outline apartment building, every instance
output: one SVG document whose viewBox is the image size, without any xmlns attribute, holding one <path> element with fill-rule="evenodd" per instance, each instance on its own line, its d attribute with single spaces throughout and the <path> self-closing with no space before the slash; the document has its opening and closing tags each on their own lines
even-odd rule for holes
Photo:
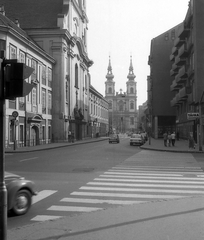
<svg viewBox="0 0 204 240">
<path fill-rule="evenodd" d="M 88 136 L 94 137 L 103 136 L 107 136 L 107 134 L 109 130 L 108 111 L 109 111 L 108 106 L 108 101 L 91 85 L 90 84 L 89 95 L 89 114 L 90 112 L 89 119 Z"/>
<path fill-rule="evenodd" d="M 176 127 L 180 134 L 180 137 L 185 138 L 189 138 L 189 132 L 193 132 L 194 138 L 198 143 L 199 139 L 199 136 L 202 136 L 201 142 L 204 143 L 203 139 L 204 133 L 204 109 L 203 105 L 204 99 L 204 78 L 203 80 L 204 72 L 204 47 L 203 49 L 204 35 L 203 27 L 204 19 L 204 0 L 191 0 L 189 3 L 188 10 L 184 20 L 181 24 L 179 28 L 178 36 L 175 40 L 170 57 L 172 64 L 171 75 L 175 77 L 171 85 L 171 90 L 174 94 L 174 95 L 171 101 L 171 106 L 175 108 L 177 112 L 176 123 Z"/>
<path fill-rule="evenodd" d="M 25 97 L 17 98 L 13 100 L 6 100 L 5 102 L 6 114 L 5 112 L 6 118 L 5 124 L 6 130 L 5 132 L 6 148 L 13 147 L 15 142 L 16 146 L 32 146 L 37 144 L 48 143 L 51 141 L 52 135 L 52 100 L 53 96 L 52 87 L 53 75 L 52 73 L 55 60 L 37 45 L 27 34 L 27 33 L 20 28 L 18 21 L 13 22 L 6 16 L 3 6 L 0 10 L 0 43 L 1 57 L 7 60 L 12 60 L 16 59 L 19 63 L 24 63 L 28 66 L 32 67 L 34 71 L 31 76 L 27 79 L 27 82 L 32 83 L 34 86 L 30 94 Z"/>
<path fill-rule="evenodd" d="M 150 53 L 148 63 L 150 67 L 150 75 L 147 79 L 147 88 L 148 96 L 147 105 L 148 109 L 146 110 L 147 118 L 150 134 L 155 138 L 161 138 L 164 132 L 166 131 L 170 132 L 175 131 L 176 123 L 176 109 L 171 107 L 170 101 L 173 97 L 173 93 L 169 90 L 173 79 L 171 75 L 170 77 L 170 72 L 172 65 L 169 58 L 177 33 L 178 26 L 177 26 L 163 33 L 151 40 Z"/>
</svg>

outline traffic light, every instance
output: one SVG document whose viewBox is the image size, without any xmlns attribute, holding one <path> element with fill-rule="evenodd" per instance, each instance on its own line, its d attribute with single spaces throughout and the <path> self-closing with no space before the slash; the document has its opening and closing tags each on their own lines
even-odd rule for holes
<svg viewBox="0 0 204 240">
<path fill-rule="evenodd" d="M 34 70 L 33 68 L 27 66 L 23 63 L 19 63 L 12 61 L 7 60 L 3 63 L 5 68 L 2 68 L 4 72 L 4 84 L 5 90 L 4 95 L 4 99 L 12 99 L 12 100 L 18 97 L 23 97 L 29 94 L 33 88 L 34 86 L 31 84 L 26 82 L 25 79 L 26 79 L 31 75 Z"/>
</svg>

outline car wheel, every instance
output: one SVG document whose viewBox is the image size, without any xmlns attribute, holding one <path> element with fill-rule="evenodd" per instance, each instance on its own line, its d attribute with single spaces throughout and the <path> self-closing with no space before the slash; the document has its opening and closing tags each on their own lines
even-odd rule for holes
<svg viewBox="0 0 204 240">
<path fill-rule="evenodd" d="M 16 215 L 22 215 L 28 212 L 28 211 L 31 206 L 32 199 L 31 194 L 29 191 L 25 190 L 19 190 L 16 194 L 14 201 L 14 205 L 12 209 L 13 213 Z"/>
</svg>

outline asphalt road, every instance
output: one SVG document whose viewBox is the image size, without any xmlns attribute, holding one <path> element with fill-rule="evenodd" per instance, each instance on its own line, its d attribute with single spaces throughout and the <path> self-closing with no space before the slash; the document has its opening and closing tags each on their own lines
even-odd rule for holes
<svg viewBox="0 0 204 240">
<path fill-rule="evenodd" d="M 157 201 L 180 198 L 204 194 L 204 175 L 202 167 L 203 162 L 201 154 L 161 152 L 157 151 L 142 150 L 138 147 L 129 145 L 129 138 L 122 138 L 119 144 L 110 144 L 106 141 L 74 146 L 63 148 L 37 152 L 20 154 L 6 155 L 6 170 L 12 172 L 19 174 L 34 181 L 39 192 L 38 196 L 33 198 L 33 205 L 30 211 L 26 215 L 19 217 L 10 216 L 8 219 L 8 229 L 42 221 L 90 212 L 98 211 L 100 215 L 100 210 L 127 204 L 138 204 L 150 201 Z"/>
<path fill-rule="evenodd" d="M 6 154 L 6 171 L 12 172 L 34 181 L 39 192 L 37 201 L 26 215 L 18 217 L 10 216 L 8 218 L 8 229 L 11 228 L 26 225 L 37 219 L 36 216 L 50 216 L 47 210 L 51 206 L 55 205 L 60 202 L 60 200 L 68 196 L 73 192 L 77 190 L 87 182 L 91 181 L 102 173 L 115 166 L 122 163 L 126 159 L 136 153 L 142 151 L 137 147 L 133 147 L 129 146 L 129 140 L 124 138 L 125 139 L 121 139 L 120 144 L 110 144 L 106 141 L 92 143 L 66 147 L 67 148 L 61 148 L 44 151 L 18 154 Z M 78 212 L 68 211 L 63 211 L 63 215 L 68 215 L 75 214 Z M 62 214 L 60 211 L 60 217 Z"/>
</svg>

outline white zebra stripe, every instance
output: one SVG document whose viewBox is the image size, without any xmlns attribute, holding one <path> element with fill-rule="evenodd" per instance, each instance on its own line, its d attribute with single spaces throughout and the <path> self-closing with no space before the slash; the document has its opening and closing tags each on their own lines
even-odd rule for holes
<svg viewBox="0 0 204 240">
<path fill-rule="evenodd" d="M 193 181 L 179 181 L 163 180 L 159 181 L 161 180 L 147 180 L 143 179 L 145 180 L 135 179 L 118 179 L 114 178 L 116 179 L 106 178 L 96 178 L 93 180 L 102 181 L 114 181 L 118 182 L 116 181 L 125 182 L 137 182 L 152 183 L 178 183 L 185 184 L 183 183 L 188 184 L 203 184 L 203 182 Z"/>
<path fill-rule="evenodd" d="M 87 192 L 72 192 L 71 195 L 84 196 L 93 196 L 108 197 L 112 197 L 129 198 L 134 198 L 157 199 L 170 199 L 183 198 L 187 196 L 171 195 L 161 195 L 143 194 L 139 194 L 117 193 L 105 193 Z"/>
<path fill-rule="evenodd" d="M 77 212 L 89 212 L 101 210 L 104 208 L 85 207 L 81 207 L 71 206 L 58 206 L 54 205 L 52 206 L 46 210 L 58 211 L 62 211 Z"/>
<path fill-rule="evenodd" d="M 105 200 L 101 199 L 102 200 L 98 199 L 91 199 L 75 198 L 64 198 L 59 201 L 64 202 L 85 203 L 101 204 L 105 203 L 112 204 L 119 204 L 124 205 L 137 204 L 146 202 L 148 201 L 136 201 L 120 200 L 113 200 L 103 199 Z"/>
<path fill-rule="evenodd" d="M 141 189 L 135 188 L 122 188 L 104 187 L 87 187 L 85 186 L 78 189 L 82 190 L 80 189 L 84 190 L 101 191 L 115 191 L 132 192 L 141 192 L 158 193 L 171 193 L 176 194 L 174 193 L 187 194 L 204 194 L 204 191 L 190 190 L 171 190 L 157 189 L 153 189 L 149 188 L 149 189 L 144 188 L 146 189 L 139 188 Z"/>
<path fill-rule="evenodd" d="M 88 182 L 87 185 L 95 185 L 99 186 L 97 185 L 110 186 L 119 186 L 136 187 L 145 187 L 162 188 L 189 188 L 200 189 L 204 189 L 204 186 L 190 185 L 192 186 L 186 185 L 176 185 L 160 184 L 133 184 L 129 183 L 131 184 L 125 183 L 115 183 L 99 182 Z"/>
<path fill-rule="evenodd" d="M 41 222 L 45 221 L 58 219 L 63 217 L 64 216 L 59 216 L 45 215 L 38 215 L 36 216 L 30 220 L 32 221 L 36 221 Z"/>
<path fill-rule="evenodd" d="M 173 171 L 168 171 L 162 170 L 163 174 L 174 175 L 175 173 L 178 174 L 184 175 L 187 174 L 198 175 L 196 174 L 202 175 L 201 173 L 203 172 L 197 172 L 199 171 L 194 172 L 190 171 L 191 172 L 187 171 L 182 171 L 184 172 L 177 171 L 171 172 Z M 127 169 L 129 170 L 120 169 L 114 170 L 116 169 L 110 169 L 112 170 L 108 170 L 108 172 L 116 172 L 120 173 L 124 172 L 129 173 L 145 173 L 146 175 L 147 171 L 147 170 L 140 171 L 138 170 L 131 170 Z M 148 174 L 153 174 L 151 173 L 155 174 L 153 173 L 161 174 L 158 172 L 162 172 L 161 171 L 157 170 L 148 170 Z"/>
<path fill-rule="evenodd" d="M 204 184 L 204 178 L 195 177 L 197 178 L 189 177 L 171 177 L 167 176 L 169 177 L 152 176 L 152 177 L 148 175 L 149 176 L 126 176 L 110 175 L 101 175 L 98 177 L 104 177 L 108 178 L 106 177 L 119 178 L 117 177 L 124 178 L 139 179 L 164 179 L 168 180 L 166 179 L 173 180 L 191 180 L 189 179 L 197 181 L 203 181 Z"/>
</svg>

